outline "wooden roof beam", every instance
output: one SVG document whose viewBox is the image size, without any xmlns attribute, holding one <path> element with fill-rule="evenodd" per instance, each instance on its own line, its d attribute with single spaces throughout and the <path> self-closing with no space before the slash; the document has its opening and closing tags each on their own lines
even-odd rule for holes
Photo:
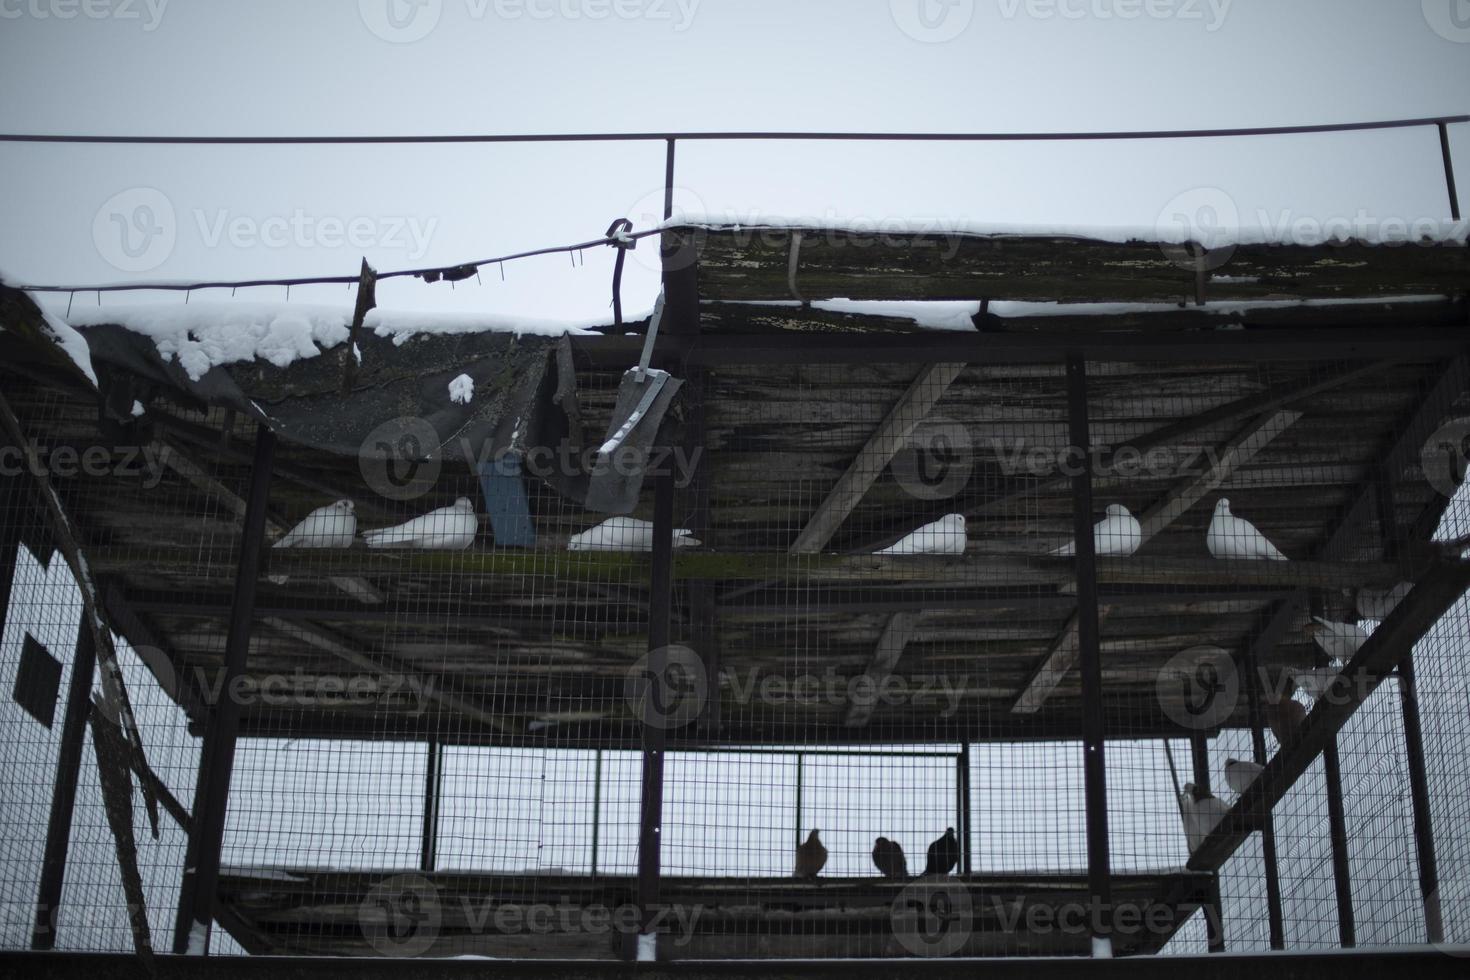
<svg viewBox="0 0 1470 980">
<path fill-rule="evenodd" d="M 964 368 L 965 363 L 935 363 L 923 368 L 816 510 L 789 550 L 791 554 L 818 553 L 822 550 L 915 429 L 942 397 Z"/>
</svg>

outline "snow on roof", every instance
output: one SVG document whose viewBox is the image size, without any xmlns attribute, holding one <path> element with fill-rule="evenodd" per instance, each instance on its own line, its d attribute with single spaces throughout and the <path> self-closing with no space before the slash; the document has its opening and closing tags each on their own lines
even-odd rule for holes
<svg viewBox="0 0 1470 980">
<path fill-rule="evenodd" d="M 212 367 L 261 359 L 283 369 L 298 359 L 311 358 L 348 340 L 352 308 L 305 304 L 252 302 L 196 302 L 185 304 L 146 304 L 78 309 L 70 317 L 71 324 L 80 328 L 112 323 L 151 338 L 165 360 L 176 358 L 191 379 L 197 381 Z M 499 332 L 553 336 L 588 333 L 590 324 L 475 314 L 415 313 L 376 309 L 367 314 L 364 327 L 400 346 L 415 336 Z M 62 323 L 80 341 L 80 334 Z"/>
<path fill-rule="evenodd" d="M 52 335 L 57 345 L 67 354 L 80 370 L 92 383 L 95 388 L 98 384 L 98 379 L 91 361 L 90 350 L 81 334 L 66 322 L 48 312 L 38 304 L 46 328 Z M 0 269 L 0 283 L 8 284 L 18 281 Z"/>
<path fill-rule="evenodd" d="M 1370 245 L 1420 243 L 1465 245 L 1470 239 L 1470 218 L 1461 220 L 1421 218 L 1412 221 L 1391 217 L 1377 218 L 1362 213 L 1351 218 L 1307 219 L 1276 227 L 1236 225 L 1210 222 L 1162 219 L 1154 226 L 1119 226 L 986 222 L 943 217 L 917 218 L 867 218 L 860 216 L 844 218 L 727 213 L 720 215 L 682 212 L 658 225 L 662 228 L 697 227 L 719 232 L 759 229 L 837 232 L 885 236 L 1070 238 L 1115 243 L 1139 242 L 1177 244 L 1197 242 L 1211 249 L 1244 245 L 1291 245 L 1308 247 L 1334 243 L 1357 242 Z"/>
</svg>

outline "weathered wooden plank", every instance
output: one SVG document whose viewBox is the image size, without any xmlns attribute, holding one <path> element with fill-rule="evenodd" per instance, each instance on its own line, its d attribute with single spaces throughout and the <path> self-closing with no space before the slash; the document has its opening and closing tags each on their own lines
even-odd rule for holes
<svg viewBox="0 0 1470 980">
<path fill-rule="evenodd" d="M 905 645 L 914 637 L 918 613 L 895 613 L 889 620 L 878 640 L 865 674 L 871 683 L 866 687 L 866 695 L 856 692 L 849 704 L 845 722 L 848 727 L 860 727 L 868 722 L 876 706 L 877 692 L 893 671 L 903 653 Z"/>
<path fill-rule="evenodd" d="M 959 363 L 941 363 L 923 368 L 901 399 L 897 402 L 797 537 L 789 550 L 794 554 L 816 553 L 822 550 L 871 485 L 958 376 L 964 365 Z"/>
</svg>

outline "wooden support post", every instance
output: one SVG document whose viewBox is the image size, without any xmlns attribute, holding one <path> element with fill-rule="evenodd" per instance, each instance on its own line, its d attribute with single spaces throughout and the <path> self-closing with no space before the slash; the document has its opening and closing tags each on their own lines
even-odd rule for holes
<svg viewBox="0 0 1470 980">
<path fill-rule="evenodd" d="M 1399 682 L 1413 809 L 1413 822 L 1426 927 L 1427 941 L 1433 944 L 1444 943 L 1444 933 L 1432 816 L 1420 712 L 1412 651 L 1405 654 L 1399 665 Z"/>
<path fill-rule="evenodd" d="M 63 889 L 79 775 L 81 766 L 96 665 L 96 649 L 93 631 L 84 618 L 81 622 L 75 646 L 52 795 L 31 944 L 33 950 L 55 949 L 57 920 Z"/>
<path fill-rule="evenodd" d="M 1223 913 L 1218 876 L 1216 873 L 1209 901 L 1204 905 L 1207 935 L 1207 945 L 1210 953 L 1221 953 L 1226 949 L 1223 925 Z M 1195 732 L 1190 738 L 1194 785 L 1207 794 L 1212 793 L 1208 738 L 1204 733 Z"/>
<path fill-rule="evenodd" d="M 1077 583 L 1077 630 L 1083 701 L 1084 790 L 1086 814 L 1089 892 L 1101 919 L 1093 943 L 1095 956 L 1111 956 L 1111 880 L 1104 735 L 1104 716 L 1096 560 L 1093 536 L 1092 467 L 1086 364 L 1080 353 L 1069 353 L 1066 366 L 1071 451 L 1082 460 L 1072 481 Z"/>
<path fill-rule="evenodd" d="M 1325 792 L 1327 796 L 1335 888 L 1338 913 L 1340 943 L 1343 948 L 1356 947 L 1354 912 L 1350 877 L 1348 844 L 1337 741 L 1335 734 L 1325 745 L 1323 751 Z"/>
<path fill-rule="evenodd" d="M 1269 807 L 1258 814 L 1267 898 L 1270 944 L 1273 950 L 1285 949 L 1284 923 L 1274 831 L 1273 815 Z M 1242 656 L 1241 671 L 1241 683 L 1246 695 L 1255 764 L 1264 766 L 1268 761 L 1264 732 L 1264 713 L 1261 702 L 1262 684 L 1255 644 Z M 1296 617 L 1281 616 L 1272 619 L 1283 624 Z M 1299 603 L 1300 599 L 1283 605 Z M 1276 645 L 1273 637 L 1270 647 Z"/>
<path fill-rule="evenodd" d="M 226 695 L 213 709 L 201 748 L 200 762 L 192 813 L 194 817 L 188 843 L 173 940 L 173 953 L 207 954 L 219 873 L 220 859 L 236 739 L 242 707 L 236 699 Z M 245 672 L 252 625 L 254 602 L 266 527 L 266 514 L 276 439 L 270 430 L 261 425 L 257 430 L 249 498 L 243 527 L 234 596 L 225 647 L 225 674 L 221 691 L 229 692 Z"/>
<path fill-rule="evenodd" d="M 637 889 L 637 902 L 640 913 L 640 930 L 629 958 L 641 961 L 657 959 L 656 907 L 660 900 L 662 816 L 664 761 L 667 732 L 663 724 L 644 718 Z M 649 623 L 650 670 L 657 678 L 665 675 L 670 640 L 673 581 L 672 537 L 673 533 L 674 483 L 672 471 L 665 470 L 655 476 L 655 493 Z"/>
</svg>

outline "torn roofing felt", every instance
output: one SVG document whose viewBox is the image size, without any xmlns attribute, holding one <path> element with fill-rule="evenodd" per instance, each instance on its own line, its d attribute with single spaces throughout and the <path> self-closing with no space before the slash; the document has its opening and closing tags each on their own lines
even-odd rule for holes
<svg viewBox="0 0 1470 980">
<path fill-rule="evenodd" d="M 407 340 L 364 332 L 355 343 L 360 359 L 349 392 L 343 393 L 345 360 L 353 350 L 346 343 L 280 367 L 259 359 L 214 366 L 193 378 L 175 358 L 162 354 L 152 338 L 116 324 L 99 324 L 82 330 L 95 365 L 104 417 L 129 424 L 132 404 L 165 389 L 190 402 L 228 409 L 264 424 L 286 441 L 375 463 L 390 475 L 415 470 L 414 464 L 436 458 L 445 463 L 462 463 L 472 470 L 510 454 L 522 458 L 544 446 L 535 458 L 557 463 L 522 468 L 576 503 L 607 513 L 629 513 L 636 507 L 642 485 L 642 469 L 672 399 L 662 399 L 625 441 L 625 466 L 586 468 L 582 447 L 601 443 L 602 433 L 584 432 L 575 390 L 576 376 L 568 337 L 495 331 L 417 334 Z M 474 395 L 467 402 L 455 401 L 449 383 L 462 375 L 471 378 Z M 27 345 L 55 343 L 47 335 L 32 330 L 21 335 Z M 28 296 L 17 306 L 39 311 Z"/>
</svg>

